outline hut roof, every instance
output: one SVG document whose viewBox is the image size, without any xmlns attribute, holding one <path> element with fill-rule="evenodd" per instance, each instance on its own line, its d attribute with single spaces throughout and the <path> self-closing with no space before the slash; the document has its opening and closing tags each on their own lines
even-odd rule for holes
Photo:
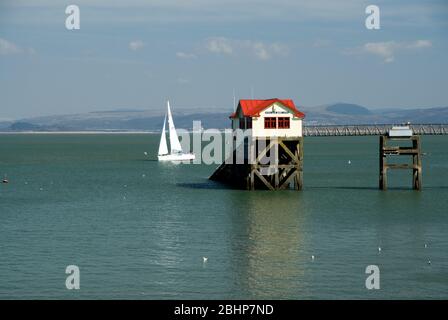
<svg viewBox="0 0 448 320">
<path fill-rule="evenodd" d="M 293 100 L 289 99 L 282 99 L 275 98 L 271 99 L 259 100 L 250 99 L 246 99 L 240 100 L 237 109 L 240 108 L 244 117 L 258 117 L 262 111 L 274 103 L 277 102 L 281 104 L 292 111 L 295 117 L 304 118 L 305 114 L 299 111 L 294 104 Z M 230 118 L 235 118 L 239 115 L 235 112 L 231 114 Z"/>
</svg>

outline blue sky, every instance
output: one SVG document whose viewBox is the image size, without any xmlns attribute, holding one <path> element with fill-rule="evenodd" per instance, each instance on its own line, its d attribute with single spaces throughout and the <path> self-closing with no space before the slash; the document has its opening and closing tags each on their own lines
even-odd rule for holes
<svg viewBox="0 0 448 320">
<path fill-rule="evenodd" d="M 292 98 L 299 105 L 311 106 L 343 101 L 361 104 L 371 108 L 448 106 L 448 54 L 448 2 L 440 0 L 427 1 L 283 0 L 210 1 L 134 0 L 123 1 L 89 0 L 68 1 L 32 0 L 1 0 L 0 5 L 0 119 L 7 119 L 127 108 L 164 110 L 164 101 L 169 97 L 175 109 L 196 107 L 228 111 L 232 110 L 233 88 L 238 98 L 251 98 L 251 87 L 256 98 Z M 65 27 L 65 8 L 72 3 L 78 5 L 81 12 L 81 29 L 69 31 Z M 381 9 L 381 30 L 365 29 L 365 8 L 372 3 Z"/>
</svg>

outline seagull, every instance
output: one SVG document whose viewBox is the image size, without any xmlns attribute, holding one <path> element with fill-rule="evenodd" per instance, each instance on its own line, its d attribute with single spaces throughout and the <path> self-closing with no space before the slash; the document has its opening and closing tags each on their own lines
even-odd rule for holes
<svg viewBox="0 0 448 320">
<path fill-rule="evenodd" d="M 311 258 L 314 262 L 315 257 L 313 254 L 311 257 Z"/>
<path fill-rule="evenodd" d="M 149 154 L 145 151 L 144 154 L 146 156 Z"/>
<path fill-rule="evenodd" d="M 431 260 L 428 260 L 428 265 L 431 265 Z"/>
<path fill-rule="evenodd" d="M 348 164 L 350 165 L 351 164 L 351 160 L 348 160 Z"/>
<path fill-rule="evenodd" d="M 208 259 L 208 257 L 203 257 L 203 263 L 207 263 Z"/>
<path fill-rule="evenodd" d="M 381 252 L 382 248 L 381 250 L 381 247 L 378 247 L 378 252 Z"/>
<path fill-rule="evenodd" d="M 426 244 L 423 246 L 426 248 L 429 246 Z"/>
</svg>

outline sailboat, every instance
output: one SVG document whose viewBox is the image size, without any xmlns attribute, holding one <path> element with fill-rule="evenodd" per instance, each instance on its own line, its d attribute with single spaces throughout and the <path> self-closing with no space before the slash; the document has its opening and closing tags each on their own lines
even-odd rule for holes
<svg viewBox="0 0 448 320">
<path fill-rule="evenodd" d="M 158 153 L 158 161 L 186 161 L 195 159 L 195 155 L 192 153 L 183 153 L 174 124 L 170 108 L 170 104 L 167 100 L 167 114 L 165 115 L 163 127 L 161 135 Z M 165 128 L 167 117 L 168 119 L 168 123 L 170 146 L 170 152 L 168 152 L 168 147 L 166 137 L 166 132 Z"/>
</svg>

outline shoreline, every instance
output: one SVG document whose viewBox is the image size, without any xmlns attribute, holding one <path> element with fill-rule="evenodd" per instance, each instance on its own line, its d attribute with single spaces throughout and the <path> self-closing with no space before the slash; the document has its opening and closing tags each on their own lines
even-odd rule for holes
<svg viewBox="0 0 448 320">
<path fill-rule="evenodd" d="M 9 131 L 0 131 L 0 135 L 4 135 L 25 134 L 87 134 L 140 134 L 158 134 L 161 132 L 151 131 L 19 131 L 15 132 Z"/>
<path fill-rule="evenodd" d="M 94 130 L 90 131 L 0 131 L 0 135 L 4 135 L 25 134 L 87 134 L 141 134 L 160 134 L 162 130 L 158 131 L 141 131 L 143 130 L 135 131 L 99 131 Z M 197 133 L 197 131 L 187 130 L 189 134 L 190 133 Z M 222 132 L 226 129 L 217 129 L 221 132 Z"/>
</svg>

